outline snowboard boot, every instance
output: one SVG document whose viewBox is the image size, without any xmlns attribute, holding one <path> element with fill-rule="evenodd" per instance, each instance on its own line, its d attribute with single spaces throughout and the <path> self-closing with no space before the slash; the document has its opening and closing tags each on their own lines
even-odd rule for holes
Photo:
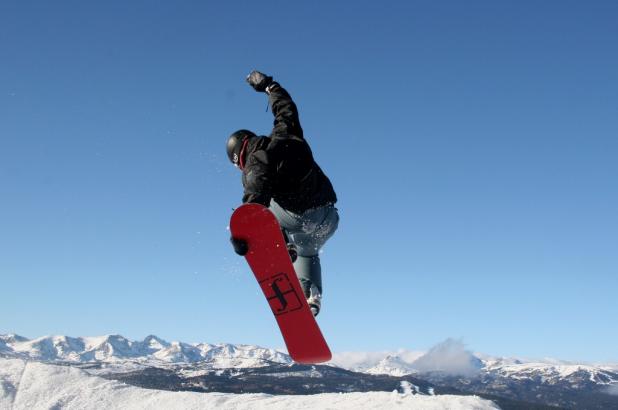
<svg viewBox="0 0 618 410">
<path fill-rule="evenodd" d="M 321 298 L 322 298 L 321 294 L 318 289 L 315 285 L 311 285 L 310 291 L 310 295 L 307 299 L 307 302 L 314 317 L 318 315 L 321 307 Z"/>
<path fill-rule="evenodd" d="M 287 232 L 285 229 L 282 229 L 282 232 L 287 248 L 289 254 L 292 262 L 293 263 L 295 262 L 298 256 L 298 253 L 295 244 L 291 242 Z"/>
</svg>

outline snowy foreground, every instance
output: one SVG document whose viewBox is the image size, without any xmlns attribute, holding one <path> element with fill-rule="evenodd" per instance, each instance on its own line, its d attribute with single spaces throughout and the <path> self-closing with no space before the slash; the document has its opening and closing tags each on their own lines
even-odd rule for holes
<svg viewBox="0 0 618 410">
<path fill-rule="evenodd" d="M 263 394 L 239 394 L 174 392 L 144 389 L 90 375 L 74 367 L 53 365 L 17 359 L 0 359 L 0 409 L 24 410 L 43 409 L 179 409 L 252 409 L 284 410 L 299 409 L 446 409 L 452 410 L 463 409 L 498 409 L 492 402 L 470 396 L 423 396 L 419 395 L 381 392 L 334 394 L 325 394 L 305 396 L 274 396 Z"/>
</svg>

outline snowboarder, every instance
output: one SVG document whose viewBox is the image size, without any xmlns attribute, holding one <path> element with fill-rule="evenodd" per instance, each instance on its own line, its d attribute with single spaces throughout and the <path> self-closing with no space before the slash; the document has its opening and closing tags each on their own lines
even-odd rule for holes
<svg viewBox="0 0 618 410">
<path fill-rule="evenodd" d="M 281 225 L 303 291 L 314 316 L 318 314 L 321 307 L 322 289 L 321 266 L 319 254 L 321 248 L 334 233 L 338 226 L 339 218 L 335 205 L 337 198 L 331 182 L 314 160 L 311 150 L 303 134 L 296 105 L 286 90 L 271 77 L 254 70 L 247 77 L 248 84 L 257 91 L 267 93 L 274 118 L 274 128 L 269 136 L 259 136 L 245 129 L 234 132 L 227 140 L 227 153 L 230 161 L 242 171 L 242 183 L 244 188 L 243 203 L 258 203 L 269 207 Z M 241 243 L 232 239 L 235 251 L 240 254 L 246 251 Z"/>
</svg>

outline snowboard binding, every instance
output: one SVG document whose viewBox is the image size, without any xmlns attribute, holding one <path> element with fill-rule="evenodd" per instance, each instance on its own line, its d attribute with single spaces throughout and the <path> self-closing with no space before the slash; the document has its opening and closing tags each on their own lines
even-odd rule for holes
<svg viewBox="0 0 618 410">
<path fill-rule="evenodd" d="M 232 245 L 235 252 L 236 253 L 241 256 L 245 256 L 248 252 L 249 248 L 247 243 L 245 240 L 232 237 L 230 239 Z"/>
<path fill-rule="evenodd" d="M 315 317 L 319 314 L 321 307 L 321 301 L 322 297 L 319 290 L 316 286 L 312 284 L 309 291 L 309 295 L 307 298 L 307 302 L 314 317 Z"/>
<path fill-rule="evenodd" d="M 249 247 L 246 241 L 242 239 L 231 237 L 230 240 L 231 243 L 235 252 L 236 253 L 241 256 L 244 256 L 248 253 Z M 294 244 L 288 243 L 286 246 L 292 262 L 293 263 L 295 262 L 298 256 L 298 253 Z"/>
<path fill-rule="evenodd" d="M 298 251 L 297 253 L 296 245 L 291 241 L 287 232 L 285 229 L 281 229 L 286 245 L 289 254 L 292 262 L 293 263 L 295 262 L 298 256 Z"/>
<path fill-rule="evenodd" d="M 295 244 L 289 243 L 287 245 L 287 249 L 291 259 L 291 260 L 293 264 L 296 260 L 298 256 L 298 255 Z"/>
</svg>

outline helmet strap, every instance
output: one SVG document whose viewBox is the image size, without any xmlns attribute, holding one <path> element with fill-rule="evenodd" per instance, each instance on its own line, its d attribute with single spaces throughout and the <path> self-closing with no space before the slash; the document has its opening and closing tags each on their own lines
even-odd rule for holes
<svg viewBox="0 0 618 410">
<path fill-rule="evenodd" d="M 244 168 L 245 164 L 245 160 L 244 160 L 246 148 L 248 144 L 250 138 L 245 138 L 242 144 L 239 156 L 239 167 L 242 171 Z"/>
</svg>

